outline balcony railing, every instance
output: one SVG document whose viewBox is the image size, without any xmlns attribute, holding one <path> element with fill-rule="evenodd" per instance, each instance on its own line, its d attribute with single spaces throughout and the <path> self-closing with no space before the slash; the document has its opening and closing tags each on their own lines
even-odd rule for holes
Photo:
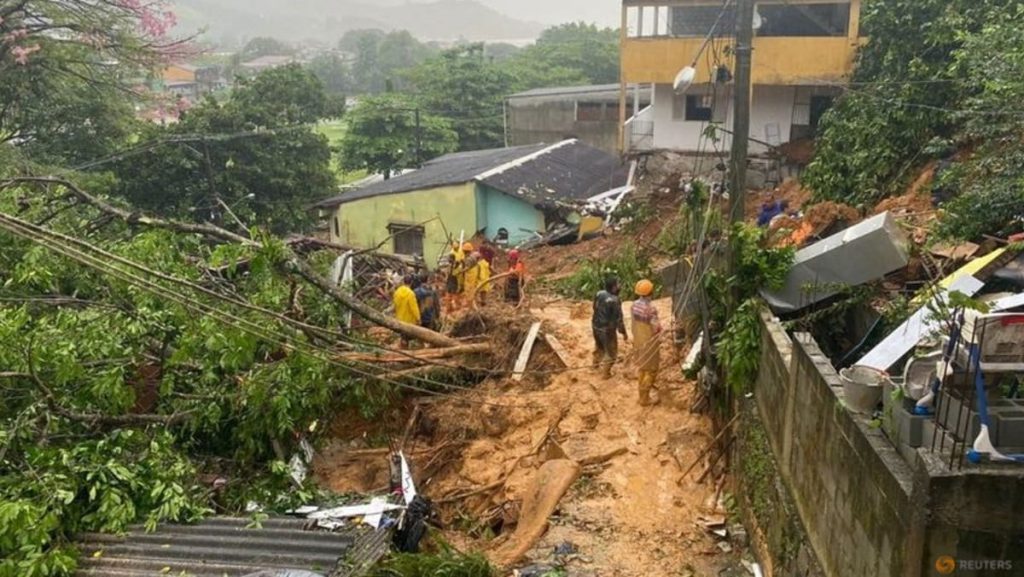
<svg viewBox="0 0 1024 577">
<path fill-rule="evenodd" d="M 654 149 L 654 134 L 655 124 L 653 120 L 653 110 L 650 105 L 641 110 L 638 114 L 626 121 L 624 128 L 627 142 L 626 143 L 627 151 L 642 151 Z"/>
</svg>

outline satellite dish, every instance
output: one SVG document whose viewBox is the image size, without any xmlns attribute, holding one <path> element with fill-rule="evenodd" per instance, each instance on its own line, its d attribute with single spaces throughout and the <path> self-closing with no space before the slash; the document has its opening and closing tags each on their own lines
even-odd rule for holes
<svg viewBox="0 0 1024 577">
<path fill-rule="evenodd" d="M 676 76 L 673 86 L 676 93 L 681 94 L 686 92 L 695 80 L 697 70 L 692 66 L 686 66 Z"/>
</svg>

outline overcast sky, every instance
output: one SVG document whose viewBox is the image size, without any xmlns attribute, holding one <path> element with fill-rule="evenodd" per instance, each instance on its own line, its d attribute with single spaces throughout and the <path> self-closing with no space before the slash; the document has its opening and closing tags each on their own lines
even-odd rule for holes
<svg viewBox="0 0 1024 577">
<path fill-rule="evenodd" d="M 479 0 L 485 4 L 491 6 L 508 15 L 518 19 L 551 24 L 580 20 L 597 23 L 604 26 L 618 27 L 620 20 L 620 0 Z"/>
</svg>

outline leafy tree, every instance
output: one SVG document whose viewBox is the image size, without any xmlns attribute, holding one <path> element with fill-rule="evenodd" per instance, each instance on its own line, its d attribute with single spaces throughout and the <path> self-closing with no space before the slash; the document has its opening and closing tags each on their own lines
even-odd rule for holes
<svg viewBox="0 0 1024 577">
<path fill-rule="evenodd" d="M 1024 5 L 1013 9 L 993 15 L 979 32 L 965 36 L 962 47 L 955 53 L 955 66 L 961 75 L 958 87 L 966 96 L 963 102 L 962 123 L 959 139 L 976 145 L 976 149 L 957 166 L 942 177 L 941 186 L 960 190 L 962 194 L 945 206 L 938 230 L 939 235 L 962 239 L 976 239 L 985 234 L 1008 235 L 1024 230 L 1024 146 L 1019 137 L 1024 129 L 1024 121 L 1019 114 L 1020 104 L 1024 99 Z"/>
<path fill-rule="evenodd" d="M 503 98 L 514 90 L 514 79 L 508 71 L 485 58 L 483 44 L 475 44 L 449 50 L 428 60 L 408 74 L 418 100 L 423 108 L 430 112 L 449 119 L 458 133 L 460 150 L 476 150 L 503 146 L 504 139 L 503 114 Z"/>
<path fill-rule="evenodd" d="M 266 71 L 236 87 L 231 99 L 222 104 L 212 98 L 186 112 L 179 123 L 166 128 L 152 127 L 143 136 L 144 142 L 167 142 L 113 166 L 120 181 L 115 191 L 136 205 L 165 214 L 193 214 L 197 217 L 221 219 L 230 216 L 222 206 L 227 205 L 247 223 L 265 224 L 277 232 L 301 231 L 309 226 L 308 205 L 331 194 L 335 187 L 335 177 L 330 168 L 330 151 L 326 138 L 313 130 L 312 123 L 335 114 L 319 80 L 311 73 L 295 64 Z"/>
<path fill-rule="evenodd" d="M 0 291 L 0 500 L 0 577 L 69 575 L 75 569 L 71 537 L 85 531 L 119 532 L 135 522 L 189 521 L 211 512 L 211 491 L 197 482 L 198 469 L 228 478 L 228 486 L 216 506 L 238 513 L 251 498 L 274 510 L 313 496 L 309 490 L 294 491 L 273 445 L 292 455 L 296 433 L 309 431 L 311 423 L 329 416 L 335 403 L 378 407 L 381 397 L 366 394 L 347 368 L 329 361 L 329 333 L 315 326 L 337 326 L 338 312 L 317 293 L 294 290 L 294 280 L 280 274 L 281 244 L 270 240 L 261 248 L 164 230 L 141 230 L 117 219 L 107 219 L 90 205 L 69 206 L 64 187 L 51 190 L 6 186 L 0 193 L 0 276 L 6 280 Z M 48 219 L 47 228 L 31 237 L 12 233 L 9 220 L 15 212 L 28 223 Z M 272 316 L 278 310 L 305 322 L 308 329 L 300 330 L 283 315 Z"/>
<path fill-rule="evenodd" d="M 339 48 L 354 54 L 352 73 L 355 92 L 374 94 L 395 89 L 401 82 L 400 72 L 418 65 L 436 51 L 420 42 L 407 31 L 394 31 L 387 33 L 380 30 L 370 29 L 347 32 L 339 42 Z"/>
<path fill-rule="evenodd" d="M 456 150 L 458 136 L 446 119 L 421 111 L 419 133 L 415 121 L 416 102 L 409 98 L 395 93 L 365 98 L 345 117 L 348 127 L 339 151 L 341 167 L 350 170 L 364 169 L 387 176 L 397 170 L 416 167 L 421 162 Z"/>
<path fill-rule="evenodd" d="M 901 189 L 913 166 L 926 159 L 923 155 L 926 144 L 936 137 L 951 138 L 956 128 L 955 110 L 963 98 L 955 82 L 963 76 L 963 70 L 951 65 L 966 36 L 978 32 L 989 17 L 1013 12 L 1018 3 L 1012 0 L 879 0 L 865 4 L 862 16 L 864 31 L 872 39 L 861 51 L 853 80 L 855 85 L 822 120 L 816 156 L 804 178 L 819 198 L 848 202 L 871 201 Z"/>
<path fill-rule="evenodd" d="M 130 79 L 141 75 L 179 52 L 184 45 L 166 36 L 174 17 L 162 4 L 119 0 L 97 3 L 84 0 L 28 0 L 19 2 L 0 2 L 0 98 L 0 143 L 14 143 L 42 159 L 76 161 L 103 155 L 126 136 L 131 118 Z"/>
<path fill-rule="evenodd" d="M 606 84 L 619 82 L 619 35 L 616 30 L 580 22 L 564 24 L 544 30 L 536 43 L 520 51 L 515 58 L 521 64 L 531 64 L 536 69 L 544 69 L 554 67 L 577 71 L 585 78 L 585 83 L 596 84 Z"/>
<path fill-rule="evenodd" d="M 345 94 L 351 91 L 353 87 L 353 82 L 350 69 L 341 56 L 335 53 L 325 53 L 316 56 L 308 63 L 307 67 L 321 82 L 328 93 L 333 94 Z"/>
</svg>

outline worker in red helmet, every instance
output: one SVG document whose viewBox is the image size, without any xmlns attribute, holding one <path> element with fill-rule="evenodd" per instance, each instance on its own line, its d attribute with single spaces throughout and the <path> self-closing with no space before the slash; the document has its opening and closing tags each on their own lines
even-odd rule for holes
<svg viewBox="0 0 1024 577">
<path fill-rule="evenodd" d="M 655 384 L 660 367 L 660 338 L 662 330 L 657 309 L 651 300 L 654 290 L 654 285 L 650 280 L 644 279 L 638 282 L 635 287 L 635 293 L 638 297 L 631 308 L 632 324 L 632 331 L 634 338 L 635 361 L 639 374 L 638 392 L 640 406 L 646 406 L 652 404 L 650 394 L 652 388 L 656 388 Z M 661 400 L 656 396 L 652 403 L 656 404 Z"/>
</svg>

